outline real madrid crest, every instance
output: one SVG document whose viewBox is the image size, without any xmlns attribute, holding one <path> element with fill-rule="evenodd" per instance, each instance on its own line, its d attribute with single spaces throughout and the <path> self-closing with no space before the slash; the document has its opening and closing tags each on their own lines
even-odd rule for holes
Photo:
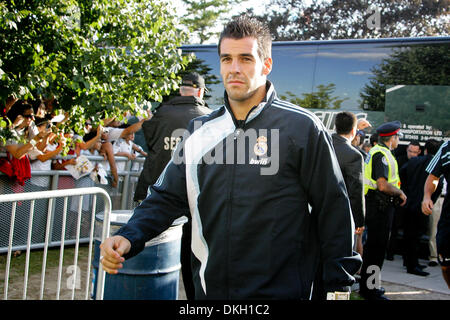
<svg viewBox="0 0 450 320">
<path fill-rule="evenodd" d="M 265 136 L 261 136 L 259 137 L 258 137 L 256 141 L 257 141 L 254 147 L 254 151 L 255 155 L 260 156 L 262 156 L 266 154 L 268 150 L 267 139 Z"/>
</svg>

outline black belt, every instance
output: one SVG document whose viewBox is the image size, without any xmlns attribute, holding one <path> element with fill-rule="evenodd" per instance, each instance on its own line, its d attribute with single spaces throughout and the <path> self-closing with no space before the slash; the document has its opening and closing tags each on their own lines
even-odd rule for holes
<svg viewBox="0 0 450 320">
<path fill-rule="evenodd" d="M 378 190 L 369 190 L 367 194 L 366 195 L 366 199 L 370 201 L 374 201 L 379 203 L 386 207 L 389 206 L 399 207 L 402 202 L 401 198 L 397 196 L 392 196 L 384 193 Z"/>
</svg>

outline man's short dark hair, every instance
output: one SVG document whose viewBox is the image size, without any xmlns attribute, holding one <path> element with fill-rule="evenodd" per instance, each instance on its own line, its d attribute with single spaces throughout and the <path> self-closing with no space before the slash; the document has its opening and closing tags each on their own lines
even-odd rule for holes
<svg viewBox="0 0 450 320">
<path fill-rule="evenodd" d="M 376 145 L 374 144 L 378 142 L 379 135 L 377 134 L 379 133 L 374 132 L 376 133 L 374 133 L 371 135 L 369 140 L 372 147 Z"/>
<path fill-rule="evenodd" d="M 335 121 L 336 133 L 341 135 L 342 134 L 346 134 L 350 133 L 355 126 L 356 126 L 357 120 L 356 116 L 352 112 L 344 111 L 343 112 L 339 112 L 336 116 Z"/>
<path fill-rule="evenodd" d="M 435 155 L 439 149 L 442 143 L 442 142 L 435 139 L 428 139 L 425 143 L 424 150 L 427 150 L 427 153 L 430 155 Z"/>
<path fill-rule="evenodd" d="M 244 14 L 235 18 L 226 25 L 224 29 L 220 35 L 218 46 L 218 52 L 220 56 L 220 47 L 221 43 L 224 38 L 241 39 L 247 37 L 252 37 L 257 39 L 258 47 L 258 55 L 263 61 L 267 58 L 271 58 L 271 49 L 272 41 L 270 31 L 268 27 L 263 23 L 255 18 L 249 16 Z"/>
<path fill-rule="evenodd" d="M 420 142 L 417 140 L 413 140 L 411 141 L 410 141 L 409 145 L 417 146 L 420 147 Z"/>
</svg>

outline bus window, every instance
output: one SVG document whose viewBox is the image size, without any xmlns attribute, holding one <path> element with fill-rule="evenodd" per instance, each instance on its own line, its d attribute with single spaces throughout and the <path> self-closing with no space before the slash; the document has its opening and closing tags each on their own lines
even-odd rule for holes
<svg viewBox="0 0 450 320">
<path fill-rule="evenodd" d="M 393 43 L 337 43 L 335 44 L 325 44 L 320 46 L 317 60 L 317 64 L 314 82 L 314 93 L 318 100 L 313 108 L 339 109 L 356 111 L 357 110 L 384 111 L 384 83 L 373 83 L 374 74 L 374 70 L 384 59 L 388 59 L 395 48 Z"/>
<path fill-rule="evenodd" d="M 205 94 L 204 99 L 210 108 L 215 109 L 223 105 L 224 88 L 222 82 L 220 74 L 220 66 L 217 47 L 213 45 L 208 46 L 189 46 L 183 47 L 183 54 L 194 53 L 196 57 L 193 62 L 188 65 L 187 70 L 197 72 L 204 77 L 206 86 L 208 90 Z"/>
<path fill-rule="evenodd" d="M 313 78 L 314 68 L 317 50 L 317 45 L 309 45 L 296 42 L 294 43 L 275 43 L 272 47 L 273 68 L 268 78 L 274 85 L 278 95 L 281 99 L 286 100 L 298 105 L 303 105 L 302 100 L 306 95 L 310 93 L 313 87 Z"/>
</svg>

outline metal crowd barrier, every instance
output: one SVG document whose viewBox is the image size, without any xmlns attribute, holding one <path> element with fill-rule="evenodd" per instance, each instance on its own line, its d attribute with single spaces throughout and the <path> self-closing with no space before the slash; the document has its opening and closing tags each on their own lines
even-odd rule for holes
<svg viewBox="0 0 450 320">
<path fill-rule="evenodd" d="M 145 159 L 139 156 L 134 160 L 130 160 L 126 157 L 116 157 L 116 165 L 125 162 L 124 170 L 118 171 L 119 179 L 118 188 L 112 188 L 109 184 L 105 185 L 94 183 L 88 175 L 77 180 L 73 178 L 67 170 L 31 171 L 32 178 L 26 181 L 24 187 L 12 182 L 7 176 L 0 172 L 0 194 L 11 194 L 55 190 L 62 190 L 86 187 L 100 187 L 108 193 L 112 204 L 111 210 L 131 210 L 137 205 L 133 200 L 134 190 Z M 35 210 L 42 212 L 48 212 L 51 217 L 50 226 L 50 247 L 59 246 L 61 235 L 62 200 L 51 202 L 44 199 L 38 199 L 35 204 Z M 19 202 L 16 209 L 18 213 L 16 228 L 22 229 L 22 234 L 18 233 L 13 243 L 13 251 L 26 249 L 26 228 L 28 224 L 29 204 Z M 68 223 L 65 241 L 68 245 L 74 244 L 75 222 L 73 217 L 79 209 L 80 205 L 76 196 L 69 198 L 68 209 Z M 32 237 L 31 249 L 43 248 L 46 214 L 36 215 L 33 223 L 34 233 Z M 2 204 L 0 208 L 0 254 L 8 251 L 7 227 L 10 223 L 10 217 L 2 212 L 11 211 L 10 205 Z M 90 196 L 86 196 L 81 204 L 83 211 L 81 243 L 88 243 L 87 231 L 90 227 L 89 222 L 89 211 L 92 206 L 92 200 Z M 86 156 L 90 161 L 97 162 L 105 160 L 100 156 Z M 45 183 L 38 187 L 32 179 L 44 179 Z M 96 207 L 103 207 L 102 199 L 98 199 Z M 61 157 L 59 156 L 53 159 L 68 159 L 74 156 Z M 0 153 L 0 157 L 7 155 Z"/>
<path fill-rule="evenodd" d="M 49 203 L 46 224 L 44 247 L 40 285 L 39 299 L 43 299 L 44 294 L 47 260 L 47 256 L 50 240 L 50 232 L 52 228 L 51 222 L 54 211 L 51 210 L 54 201 L 58 198 L 64 198 L 63 213 L 63 217 L 61 229 L 60 249 L 56 295 L 56 300 L 60 299 L 62 273 L 65 244 L 65 235 L 67 215 L 68 197 L 79 196 L 78 211 L 76 227 L 75 249 L 73 266 L 75 266 L 73 278 L 77 280 L 78 262 L 78 255 L 80 240 L 82 209 L 83 196 L 93 195 L 93 203 L 90 221 L 90 227 L 88 241 L 89 244 L 84 299 L 89 300 L 89 288 L 91 272 L 91 264 L 94 239 L 94 230 L 96 211 L 96 205 L 97 195 L 101 195 L 103 199 L 104 205 L 103 211 L 104 215 L 104 220 L 101 237 L 102 242 L 110 232 L 109 228 L 111 205 L 111 200 L 108 193 L 104 189 L 96 187 L 91 188 L 83 188 L 59 190 L 10 194 L 0 195 L 0 204 L 8 203 L 12 203 L 11 212 L 11 223 L 9 227 L 9 239 L 6 263 L 4 286 L 4 300 L 8 299 L 9 279 L 15 227 L 17 208 L 17 203 L 31 201 L 28 221 L 26 251 L 25 270 L 23 288 L 22 299 L 27 299 L 27 291 L 29 278 L 30 254 L 32 248 L 33 220 L 35 213 L 35 206 L 36 200 L 48 199 Z M 96 300 L 103 300 L 103 294 L 105 274 L 100 263 L 97 279 Z M 76 287 L 72 286 L 71 299 L 74 300 Z M 3 210 L 1 214 L 7 214 Z"/>
</svg>

